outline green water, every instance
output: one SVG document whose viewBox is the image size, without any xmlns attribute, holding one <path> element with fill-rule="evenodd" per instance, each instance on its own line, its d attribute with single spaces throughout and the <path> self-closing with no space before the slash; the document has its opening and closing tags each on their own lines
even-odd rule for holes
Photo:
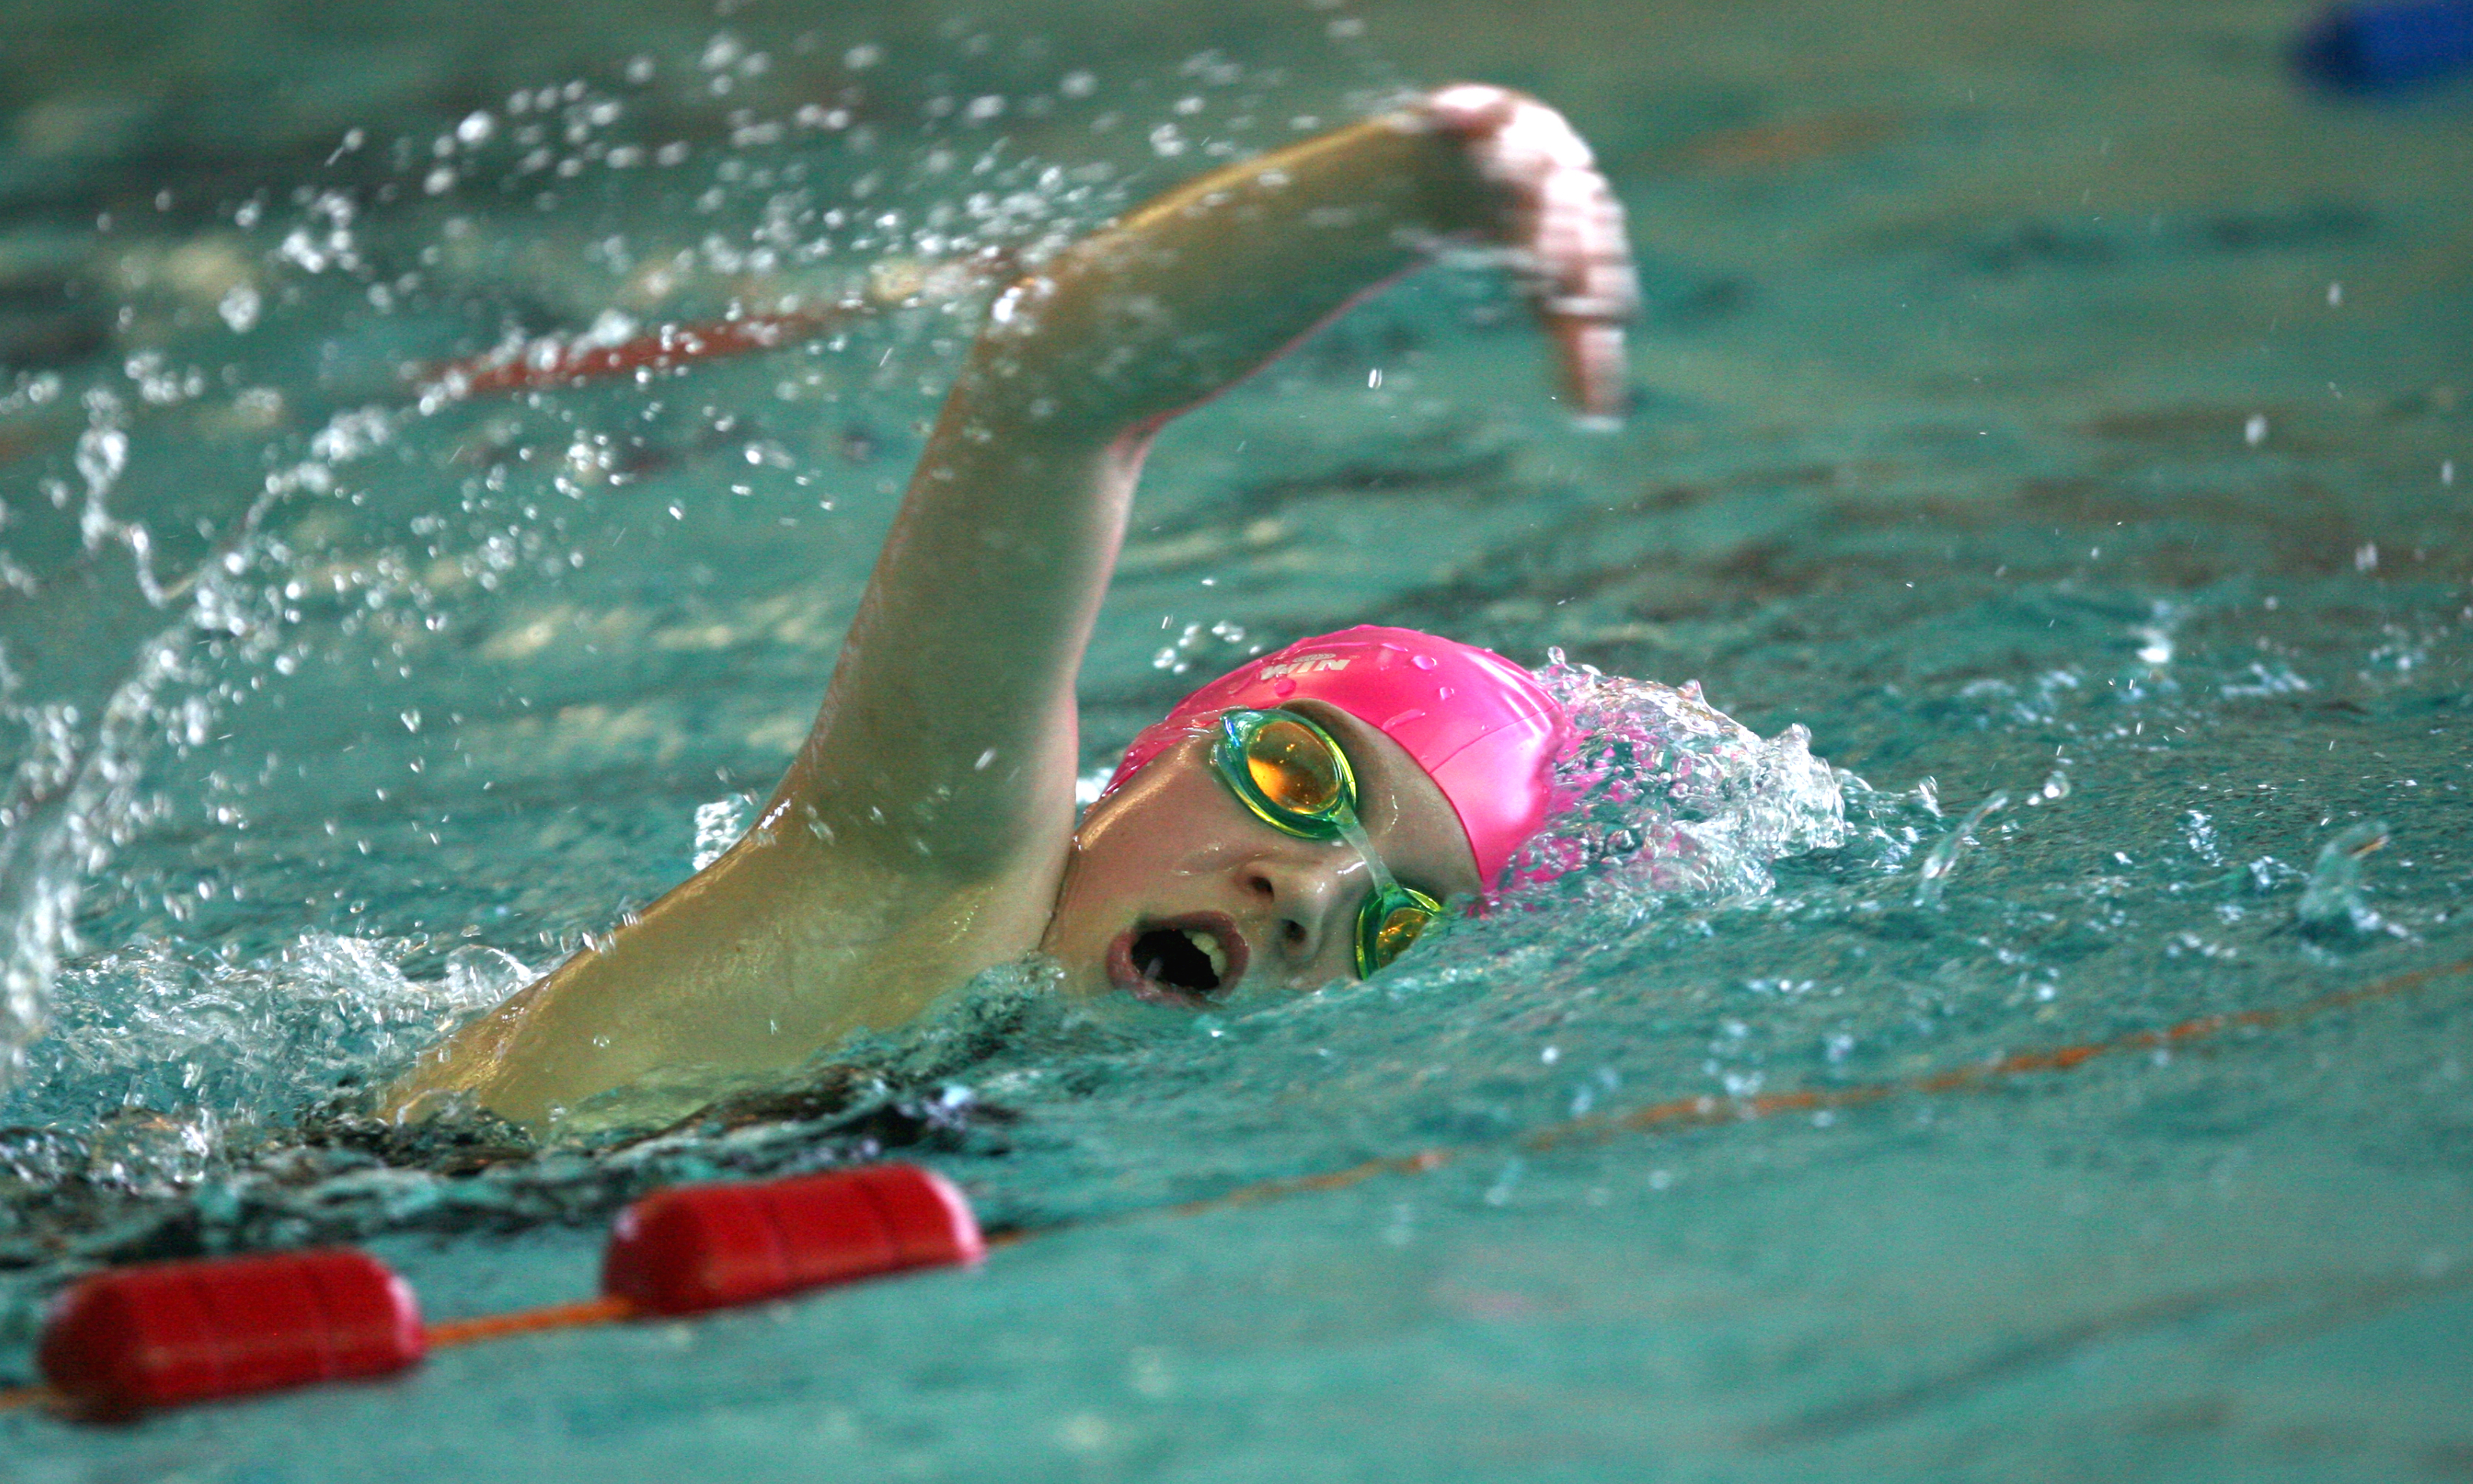
<svg viewBox="0 0 2473 1484">
<path fill-rule="evenodd" d="M 399 1381 L 202 1410 L 106 1433 L 0 1414 L 11 1478 L 735 1478 L 763 1471 L 1039 1478 L 2448 1478 L 2471 1475 L 2473 1005 L 2465 496 L 2473 467 L 2473 90 L 2442 87 L 2375 108 L 2311 95 L 2284 66 L 2295 6 L 1556 6 L 1511 25 L 1473 5 L 976 15 L 731 8 L 341 12 L 63 10 L 0 31 L 0 489 L 12 586 L 0 610 L 18 789 L 0 874 L 22 985 L 62 956 L 0 1111 L 0 1381 L 24 1379 L 42 1296 L 99 1261 L 364 1239 L 447 1318 L 586 1295 L 608 1213 L 652 1183 L 904 1153 L 960 1181 L 990 1223 L 1034 1233 L 974 1271 L 876 1284 L 705 1323 L 573 1331 L 445 1353 Z M 850 1051 L 797 1105 L 655 1137 L 529 1150 L 485 1129 L 447 1148 L 353 1123 L 349 1092 L 690 868 L 699 810 L 769 786 L 802 730 L 975 302 L 875 316 L 831 341 L 660 379 L 419 410 L 405 370 L 531 335 L 718 312 L 732 295 L 834 292 L 871 263 L 1075 230 L 1228 151 L 1263 147 L 1402 83 L 1463 75 L 1533 88 L 1595 140 L 1630 211 L 1648 299 L 1624 430 L 1573 430 L 1546 399 L 1539 348 L 1485 271 L 1448 265 L 1374 303 L 1162 441 L 1084 682 L 1090 768 L 1195 681 L 1259 645 L 1367 620 L 1681 682 L 1768 735 L 1797 722 L 1850 781 L 1844 846 L 1781 862 L 1765 895 L 1555 897 L 1450 931 L 1374 982 L 1213 1017 L 1056 1006 L 1026 973 L 977 986 L 923 1033 Z M 1441 1166 L 1189 1215 L 1180 1205 L 1426 1149 Z M 1720 1115 L 1810 1090 L 1824 1103 L 1580 1139 L 1566 1125 L 1701 1097 Z M 2113 1048 L 2064 1069 L 1945 1078 L 2073 1045 Z M 2254 1012 L 2213 1035 L 2146 1045 L 2141 1033 Z"/>
</svg>

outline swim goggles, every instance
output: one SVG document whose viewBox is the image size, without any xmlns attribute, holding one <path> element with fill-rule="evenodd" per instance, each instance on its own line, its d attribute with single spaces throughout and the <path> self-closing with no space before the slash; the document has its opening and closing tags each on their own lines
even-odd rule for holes
<svg viewBox="0 0 2473 1484">
<path fill-rule="evenodd" d="M 1357 786 L 1347 754 L 1326 730 L 1296 711 L 1237 709 L 1223 714 L 1212 759 L 1222 779 L 1247 809 L 1275 829 L 1299 838 L 1351 844 L 1366 861 L 1376 884 L 1357 913 L 1354 962 L 1360 978 L 1383 968 L 1406 951 L 1443 910 L 1436 898 L 1397 882 L 1376 852 L 1357 817 Z"/>
</svg>

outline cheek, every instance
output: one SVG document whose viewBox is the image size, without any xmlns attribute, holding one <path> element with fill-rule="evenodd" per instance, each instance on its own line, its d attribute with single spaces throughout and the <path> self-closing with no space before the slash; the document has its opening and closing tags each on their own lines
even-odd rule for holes
<svg viewBox="0 0 2473 1484">
<path fill-rule="evenodd" d="M 1094 993 L 1104 986 L 1104 957 L 1125 913 L 1115 891 L 1077 850 L 1068 863 L 1048 926 L 1039 946 L 1066 967 L 1069 987 L 1081 993 Z"/>
<path fill-rule="evenodd" d="M 1339 917 L 1318 953 L 1309 982 L 1300 983 L 1299 988 L 1308 990 L 1318 989 L 1334 981 L 1353 983 L 1357 980 L 1355 952 L 1357 940 L 1357 919 L 1354 910 Z"/>
<path fill-rule="evenodd" d="M 1173 792 L 1155 785 L 1137 796 L 1116 798 L 1099 805 L 1078 833 L 1059 891 L 1050 940 L 1064 946 L 1078 939 L 1110 936 L 1147 905 L 1175 891 L 1175 883 L 1194 871 L 1198 831 L 1189 809 L 1181 806 Z"/>
<path fill-rule="evenodd" d="M 1123 915 L 1122 906 L 1140 877 L 1140 863 L 1126 859 L 1126 852 L 1102 848 L 1074 850 L 1059 893 L 1056 920 L 1059 935 L 1103 930 L 1103 925 Z"/>
<path fill-rule="evenodd" d="M 1076 855 L 1103 878 L 1124 885 L 1158 884 L 1180 875 L 1214 869 L 1247 842 L 1252 819 L 1242 812 L 1208 765 L 1181 749 L 1147 767 L 1120 794 L 1095 806 L 1076 834 Z"/>
</svg>

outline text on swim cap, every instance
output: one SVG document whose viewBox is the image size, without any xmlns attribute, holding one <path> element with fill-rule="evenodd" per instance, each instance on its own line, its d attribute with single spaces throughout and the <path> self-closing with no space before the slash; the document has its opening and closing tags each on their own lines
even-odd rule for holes
<svg viewBox="0 0 2473 1484">
<path fill-rule="evenodd" d="M 1317 653 L 1298 657 L 1292 659 L 1265 665 L 1258 673 L 1258 679 L 1266 680 L 1309 673 L 1345 670 L 1350 664 L 1352 659 L 1326 653 Z"/>
</svg>

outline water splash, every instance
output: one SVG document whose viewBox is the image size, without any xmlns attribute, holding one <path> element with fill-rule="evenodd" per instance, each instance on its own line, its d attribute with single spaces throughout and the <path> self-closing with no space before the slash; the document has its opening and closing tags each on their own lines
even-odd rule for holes
<svg viewBox="0 0 2473 1484">
<path fill-rule="evenodd" d="M 751 800 L 744 794 L 732 795 L 698 805 L 694 817 L 694 835 L 693 869 L 701 872 L 721 858 L 745 831 Z"/>
<path fill-rule="evenodd" d="M 9 801 L 0 813 L 0 923 L 9 941 L 0 964 L 0 1087 L 22 1070 L 24 1047 L 45 1028 L 49 991 L 63 955 L 74 947 L 70 928 L 83 874 L 102 868 L 112 846 L 139 822 L 142 810 L 135 787 L 157 690 L 179 671 L 187 634 L 180 628 L 156 637 L 142 654 L 134 674 L 112 692 L 92 733 L 84 732 L 80 708 L 70 703 L 42 703 L 18 713 L 32 744 L 18 765 Z"/>
<path fill-rule="evenodd" d="M 2304 887 L 2295 914 L 2305 934 L 2323 939 L 2398 931 L 2366 903 L 2363 876 L 2366 858 L 2389 845 L 2390 827 L 2383 821 L 2371 819 L 2346 828 L 2324 845 Z"/>
<path fill-rule="evenodd" d="M 264 958 L 192 961 L 165 944 L 144 944 L 89 957 L 60 975 L 51 1033 L 28 1050 L 27 1081 L 5 1103 L 8 1121 L 73 1127 L 91 1121 L 95 1089 L 108 1087 L 120 1107 L 190 1122 L 205 1116 L 239 1129 L 280 1126 L 341 1085 L 385 1075 L 466 1015 L 493 1004 L 528 975 L 523 965 L 498 950 L 468 944 L 447 954 L 443 976 L 427 983 L 407 978 L 400 965 L 411 945 L 310 932 Z M 202 1129 L 219 1148 L 223 1133 Z"/>
<path fill-rule="evenodd" d="M 1556 649 L 1538 678 L 1570 714 L 1580 740 L 1555 768 L 1562 811 L 1549 830 L 1514 859 L 1512 880 L 1533 882 L 1559 876 L 1592 897 L 1645 902 L 1669 896 L 1710 898 L 1763 895 L 1773 887 L 1770 861 L 1843 845 L 1846 827 L 1841 779 L 1809 750 L 1810 732 L 1798 723 L 1767 741 L 1707 704 L 1696 681 L 1678 688 L 1570 665 Z"/>
<path fill-rule="evenodd" d="M 74 681 L 62 692 L 32 697 L 12 670 L 0 689 L 0 717 L 21 735 L 7 801 L 0 804 L 0 927 L 8 942 L 0 960 L 0 1087 L 25 1070 L 25 1047 L 45 1031 L 50 989 L 65 955 L 76 950 L 71 924 L 84 888 L 103 874 L 114 853 L 164 807 L 143 790 L 147 763 L 160 746 L 204 744 L 222 707 L 198 658 L 204 649 L 244 668 L 264 662 L 279 645 L 280 631 L 299 615 L 287 608 L 280 576 L 294 554 L 266 536 L 268 515 L 297 494 L 331 492 L 334 468 L 386 443 L 386 428 L 364 428 L 347 444 L 336 430 L 367 415 L 344 413 L 314 440 L 319 457 L 272 475 L 199 565 L 166 584 L 155 574 L 155 541 L 142 521 L 112 515 L 107 502 L 130 459 L 115 396 L 99 390 L 85 398 L 90 423 L 78 441 L 74 460 L 87 487 L 75 518 L 87 561 L 115 547 L 129 553 L 138 591 L 148 608 L 173 610 L 172 621 L 136 643 L 124 670 L 102 681 L 100 704 L 85 704 Z"/>
</svg>

